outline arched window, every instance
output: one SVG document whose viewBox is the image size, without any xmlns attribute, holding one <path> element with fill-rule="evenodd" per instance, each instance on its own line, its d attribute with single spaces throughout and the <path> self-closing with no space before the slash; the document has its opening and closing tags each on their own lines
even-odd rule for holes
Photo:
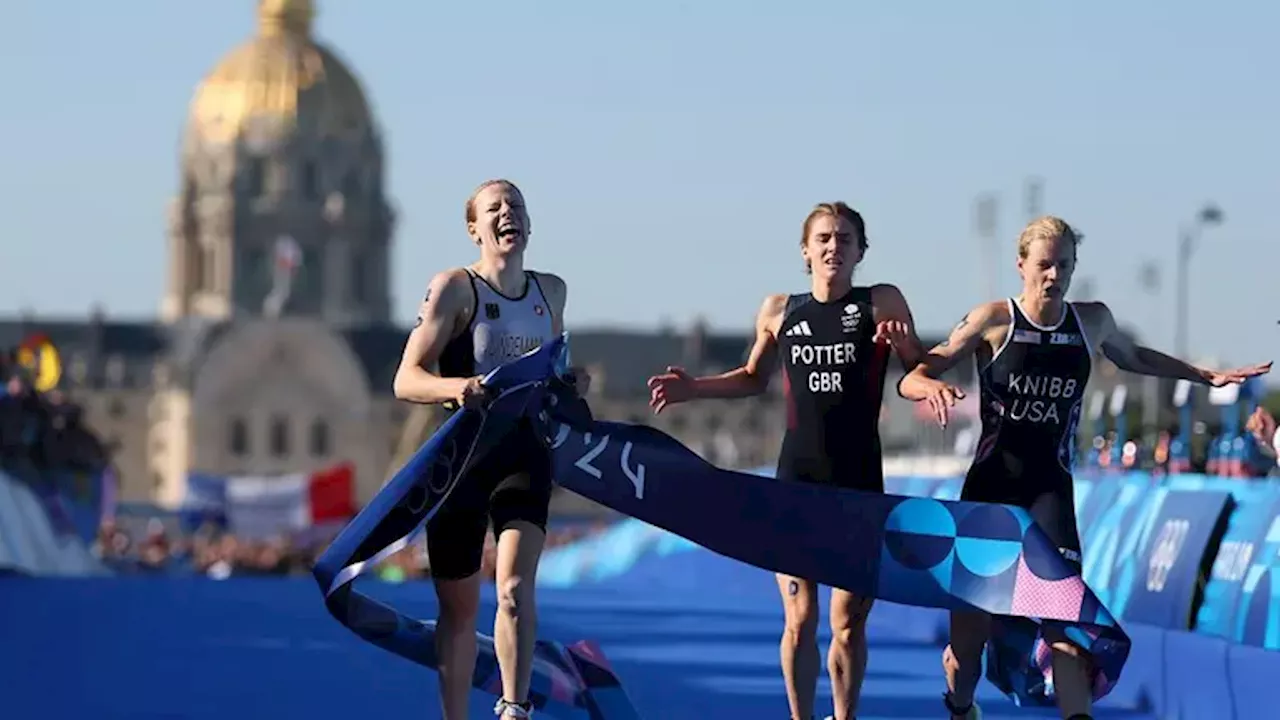
<svg viewBox="0 0 1280 720">
<path fill-rule="evenodd" d="M 310 440 L 309 442 L 311 454 L 316 457 L 323 457 L 329 454 L 330 450 L 330 430 L 328 424 L 322 419 L 317 419 L 313 421 L 310 430 Z"/>
<path fill-rule="evenodd" d="M 234 418 L 230 420 L 228 430 L 228 449 L 232 455 L 243 456 L 249 454 L 249 436 L 246 422 L 241 418 Z"/>
<path fill-rule="evenodd" d="M 269 440 L 271 452 L 275 457 L 285 457 L 290 453 L 289 432 L 289 428 L 287 418 L 280 416 L 273 418 L 270 427 L 270 436 Z"/>
</svg>

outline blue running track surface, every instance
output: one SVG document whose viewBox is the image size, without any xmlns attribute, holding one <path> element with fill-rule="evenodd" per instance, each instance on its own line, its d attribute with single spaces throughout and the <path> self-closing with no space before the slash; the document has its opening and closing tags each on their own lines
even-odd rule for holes
<svg viewBox="0 0 1280 720">
<path fill-rule="evenodd" d="M 225 581 L 161 578 L 36 579 L 0 577 L 0 717 L 10 720 L 52 720 L 56 718 L 439 718 L 434 674 L 360 640 L 327 615 L 315 584 L 309 579 L 234 579 Z M 565 641 L 598 639 L 645 720 L 785 719 L 788 715 L 779 667 L 777 644 L 783 618 L 772 575 L 698 550 L 644 560 L 620 576 L 572 588 L 545 588 L 540 591 L 541 635 Z M 942 688 L 937 616 L 882 603 L 872 614 L 869 669 L 860 718 L 934 719 L 946 716 L 939 697 Z M 381 585 L 369 582 L 370 593 L 422 618 L 435 617 L 434 594 L 429 584 Z M 984 682 L 979 695 L 988 719 L 1058 717 L 1052 709 L 1017 709 Z M 1149 715 L 1104 704 L 1095 717 L 1138 719 Z M 492 698 L 475 693 L 472 717 L 491 718 Z M 824 677 L 819 688 L 819 717 L 830 712 L 830 694 Z M 480 628 L 490 627 L 494 599 L 486 589 Z"/>
</svg>

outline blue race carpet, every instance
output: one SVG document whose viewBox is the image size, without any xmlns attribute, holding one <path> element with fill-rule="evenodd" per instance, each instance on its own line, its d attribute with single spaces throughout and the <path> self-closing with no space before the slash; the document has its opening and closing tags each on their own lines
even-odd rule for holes
<svg viewBox="0 0 1280 720">
<path fill-rule="evenodd" d="M 435 674 L 361 641 L 329 617 L 311 579 L 178 579 L 166 578 L 38 579 L 0 578 L 0 717 L 15 720 L 66 718 L 219 718 L 438 717 Z M 542 635 L 561 640 L 598 639 L 645 720 L 772 719 L 788 717 L 776 655 L 782 615 L 771 575 L 698 550 L 653 559 L 653 566 L 574 588 L 540 590 Z M 872 612 L 869 670 L 861 718 L 935 719 L 942 716 L 937 617 L 884 604 Z M 422 617 L 434 617 L 434 595 L 428 584 L 381 585 L 370 581 L 370 593 Z M 979 694 L 989 720 L 1056 717 L 1055 711 L 1017 709 L 984 682 Z M 1148 718 L 1143 713 L 1104 705 L 1096 714 L 1099 720 Z M 491 718 L 492 698 L 476 694 L 473 718 Z M 492 590 L 486 590 L 481 627 L 489 625 L 493 609 Z M 829 712 L 829 692 L 823 679 L 818 712 Z"/>
</svg>

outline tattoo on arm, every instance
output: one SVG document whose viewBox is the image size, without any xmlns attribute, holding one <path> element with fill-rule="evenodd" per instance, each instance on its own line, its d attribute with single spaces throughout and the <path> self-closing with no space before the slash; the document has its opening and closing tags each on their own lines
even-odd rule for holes
<svg viewBox="0 0 1280 720">
<path fill-rule="evenodd" d="M 415 329 L 423 324 L 425 317 L 426 307 L 430 300 L 431 296 L 431 290 L 429 287 L 424 295 L 424 296 L 414 324 Z"/>
<path fill-rule="evenodd" d="M 951 331 L 953 335 L 969 324 L 969 319 L 967 314 L 959 322 Z M 935 347 L 940 348 L 946 348 L 950 346 L 950 337 L 944 339 Z"/>
</svg>

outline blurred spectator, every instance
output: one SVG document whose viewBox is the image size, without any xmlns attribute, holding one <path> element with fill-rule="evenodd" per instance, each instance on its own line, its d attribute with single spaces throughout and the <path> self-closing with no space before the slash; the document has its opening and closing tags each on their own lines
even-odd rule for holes
<svg viewBox="0 0 1280 720">
<path fill-rule="evenodd" d="M 1255 438 L 1262 453 L 1276 463 L 1280 454 L 1280 431 L 1278 431 L 1276 419 L 1264 408 L 1258 407 L 1249 418 L 1246 424 L 1246 428 Z"/>
<path fill-rule="evenodd" d="M 118 520 L 103 521 L 94 551 L 108 566 L 120 573 L 162 573 L 182 575 L 203 575 L 212 579 L 259 576 L 301 576 L 309 574 L 317 558 L 333 538 L 325 537 L 304 545 L 283 537 L 260 539 L 243 539 L 209 524 L 186 536 L 167 528 L 159 519 L 151 519 L 133 536 Z M 419 540 L 380 563 L 374 571 L 374 576 L 383 581 L 396 583 L 430 578 L 423 541 Z M 554 548 L 602 531 L 609 526 L 604 521 L 590 524 L 578 523 L 548 529 L 547 548 Z M 496 550 L 491 534 L 486 544 L 482 562 L 482 574 L 490 580 L 494 579 Z"/>
<path fill-rule="evenodd" d="M 24 369 L 7 359 L 0 360 L 0 377 L 3 381 L 3 390 L 0 394 L 0 464 L 6 467 L 43 470 L 93 470 L 103 467 L 109 459 L 101 443 L 84 423 L 82 408 L 71 402 L 59 389 L 40 394 L 33 388 Z"/>
</svg>

